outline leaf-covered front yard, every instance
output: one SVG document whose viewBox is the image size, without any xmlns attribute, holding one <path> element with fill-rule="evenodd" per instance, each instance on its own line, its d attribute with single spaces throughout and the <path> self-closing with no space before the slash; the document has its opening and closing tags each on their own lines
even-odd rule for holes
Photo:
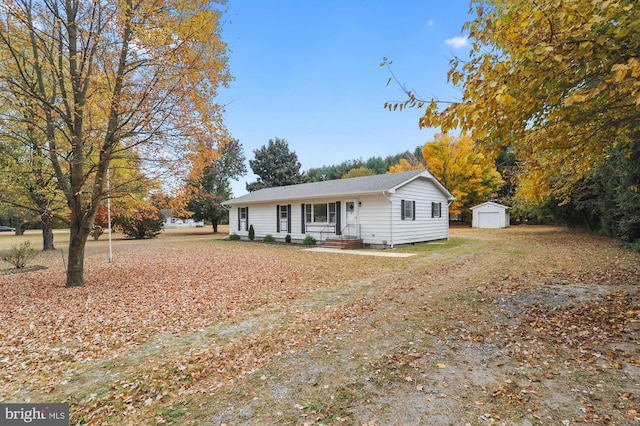
<svg viewBox="0 0 640 426">
<path fill-rule="evenodd" d="M 640 361 L 638 347 L 640 256 L 618 248 L 611 240 L 561 228 L 516 226 L 505 230 L 452 229 L 452 243 L 431 245 L 407 259 L 310 252 L 296 246 L 223 241 L 211 235 L 164 234 L 158 240 L 114 242 L 115 263 L 107 264 L 106 241 L 89 242 L 84 288 L 65 288 L 61 251 L 41 254 L 35 262 L 48 268 L 21 274 L 0 275 L 0 402 L 71 402 L 72 424 L 386 424 L 626 424 L 639 422 L 635 398 L 640 394 Z"/>
</svg>

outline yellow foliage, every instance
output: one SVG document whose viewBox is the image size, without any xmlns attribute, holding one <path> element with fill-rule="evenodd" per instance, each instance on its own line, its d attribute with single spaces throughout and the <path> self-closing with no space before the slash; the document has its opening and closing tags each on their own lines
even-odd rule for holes
<svg viewBox="0 0 640 426">
<path fill-rule="evenodd" d="M 408 171 L 415 170 L 421 170 L 425 168 L 425 166 L 423 163 L 415 162 L 411 162 L 405 158 L 401 158 L 398 164 L 394 165 L 389 168 L 388 173 L 395 173 Z"/>
<path fill-rule="evenodd" d="M 375 175 L 375 172 L 367 167 L 361 166 L 362 167 L 353 168 L 351 169 L 347 172 L 341 177 L 342 179 L 358 177 L 370 176 Z"/>
<path fill-rule="evenodd" d="M 462 90 L 462 100 L 446 104 L 441 110 L 439 100 L 432 99 L 420 121 L 422 127 L 439 127 L 444 132 L 456 129 L 466 132 L 488 152 L 510 146 L 514 148 L 522 169 L 520 194 L 543 201 L 551 196 L 566 197 L 573 184 L 604 157 L 614 143 L 626 143 L 629 137 L 640 130 L 640 47 L 640 7 L 633 1 L 568 0 L 561 2 L 507 2 L 500 0 L 473 0 L 478 6 L 478 17 L 464 25 L 474 41 L 472 54 L 469 60 L 452 59 L 449 81 Z"/>
<path fill-rule="evenodd" d="M 502 181 L 501 177 L 495 167 L 493 158 L 484 155 L 475 148 L 473 142 L 469 136 L 464 134 L 456 138 L 446 134 L 437 134 L 433 142 L 428 142 L 423 148 L 423 157 L 429 170 L 456 198 L 450 207 L 450 214 L 461 214 L 466 209 L 476 204 L 487 200 L 494 196 Z"/>
<path fill-rule="evenodd" d="M 494 196 L 503 181 L 494 164 L 494 159 L 479 152 L 468 135 L 462 135 L 456 138 L 446 134 L 437 134 L 433 141 L 426 143 L 423 148 L 423 156 L 425 163 L 411 162 L 405 159 L 401 159 L 398 164 L 391 167 L 388 173 L 393 173 L 427 168 L 456 198 L 450 207 L 450 214 L 461 214 L 466 209 L 480 202 L 484 202 Z"/>
<path fill-rule="evenodd" d="M 227 84 L 231 78 L 227 68 L 226 46 L 221 37 L 221 9 L 215 5 L 225 0 L 175 0 L 75 2 L 34 0 L 26 2 L 3 2 L 0 17 L 0 49 L 3 55 L 0 67 L 5 94 L 3 104 L 14 116 L 23 116 L 26 110 L 33 111 L 34 127 L 45 142 L 40 152 L 51 164 L 58 185 L 64 194 L 70 210 L 70 240 L 67 286 L 83 284 L 83 252 L 87 234 L 101 201 L 106 195 L 106 174 L 111 162 L 121 160 L 132 172 L 127 177 L 134 177 L 144 166 L 181 173 L 193 166 L 196 158 L 214 158 L 218 143 L 227 139 L 221 108 L 216 102 L 218 88 Z"/>
</svg>

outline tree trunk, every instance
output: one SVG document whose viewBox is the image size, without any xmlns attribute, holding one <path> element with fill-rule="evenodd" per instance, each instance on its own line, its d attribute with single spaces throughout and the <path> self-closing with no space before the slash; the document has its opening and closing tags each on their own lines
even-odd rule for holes
<svg viewBox="0 0 640 426">
<path fill-rule="evenodd" d="M 218 233 L 218 222 L 217 218 L 213 218 L 215 219 L 212 219 L 212 223 L 213 233 Z"/>
<path fill-rule="evenodd" d="M 50 215 L 42 215 L 41 217 L 43 241 L 43 250 L 55 250 L 54 243 L 53 233 L 52 228 L 52 219 Z"/>
<path fill-rule="evenodd" d="M 87 227 L 82 219 L 78 218 L 72 213 L 72 216 L 70 228 L 70 235 L 66 283 L 66 287 L 73 287 L 82 286 L 84 283 L 84 250 L 89 234 L 90 229 Z"/>
<path fill-rule="evenodd" d="M 16 220 L 15 225 L 15 235 L 18 236 L 22 236 L 24 233 L 23 226 L 23 222 L 20 220 Z"/>
</svg>

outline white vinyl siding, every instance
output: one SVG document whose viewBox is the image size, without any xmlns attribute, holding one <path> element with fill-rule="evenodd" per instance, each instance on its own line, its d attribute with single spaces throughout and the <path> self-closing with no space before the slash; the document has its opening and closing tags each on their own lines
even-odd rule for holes
<svg viewBox="0 0 640 426">
<path fill-rule="evenodd" d="M 365 196 L 359 198 L 360 206 L 358 206 L 358 217 L 361 237 L 364 244 L 373 245 L 383 245 L 385 240 L 389 246 L 392 243 L 391 232 L 390 201 L 381 194 L 379 195 Z"/>
<path fill-rule="evenodd" d="M 398 189 L 391 197 L 395 208 L 391 210 L 394 218 L 393 227 L 393 245 L 410 243 L 418 241 L 428 241 L 448 238 L 448 201 L 445 195 L 429 182 L 422 180 L 415 180 Z M 415 200 L 415 220 L 401 220 L 402 213 L 401 208 L 402 200 Z M 440 217 L 432 217 L 432 203 L 438 203 L 442 206 Z"/>
<path fill-rule="evenodd" d="M 291 213 L 288 219 L 282 218 L 283 213 L 283 208 L 288 208 L 288 204 L 281 203 L 271 203 L 251 204 L 249 208 L 249 219 L 246 227 L 253 225 L 255 233 L 255 240 L 261 240 L 265 235 L 270 234 L 279 239 L 284 239 L 287 234 L 290 234 L 293 240 L 302 240 L 308 233 L 318 238 L 318 233 L 323 229 L 323 225 L 334 228 L 336 223 L 326 223 L 327 218 L 322 214 L 324 222 L 317 223 L 315 227 L 304 230 L 307 232 L 302 233 L 301 203 L 291 200 Z M 238 216 L 238 208 L 234 208 L 230 210 L 230 222 L 237 225 L 229 231 L 244 237 L 248 237 L 248 232 L 244 227 L 244 221 L 240 230 L 237 230 Z M 336 212 L 336 203 L 337 199 L 314 201 L 310 205 L 319 204 L 327 206 L 327 214 L 331 219 L 335 220 Z M 335 236 L 333 233 L 329 234 L 325 228 L 323 238 Z M 290 221 L 291 227 L 287 231 L 287 226 Z M 280 232 L 278 232 L 278 223 L 280 223 Z"/>
<path fill-rule="evenodd" d="M 283 199 L 269 203 L 249 203 L 249 225 L 253 225 L 257 241 L 269 233 L 281 240 L 289 233 L 293 240 L 300 242 L 308 233 L 318 239 L 322 230 L 322 238 L 336 237 L 334 227 L 340 222 L 341 229 L 345 228 L 347 217 L 347 202 L 353 202 L 358 232 L 365 245 L 382 246 L 386 241 L 387 246 L 449 238 L 448 225 L 449 220 L 447 196 L 429 179 L 418 178 L 411 181 L 391 191 L 365 194 L 299 199 Z M 290 219 L 291 225 L 288 231 L 277 232 L 279 218 L 278 213 L 282 211 L 276 206 L 291 205 Z M 416 219 L 402 220 L 402 199 L 415 203 L 411 213 Z M 237 208 L 231 208 L 230 213 L 230 223 L 237 223 Z M 326 205 L 326 211 L 315 212 L 313 205 Z M 325 217 L 323 222 L 314 222 L 314 213 Z M 235 232 L 243 237 L 247 237 L 247 231 L 241 230 Z M 433 208 L 437 203 L 440 207 L 440 218 Z M 315 225 L 307 228 L 307 223 Z M 342 206 L 337 208 L 337 201 Z M 301 205 L 305 205 L 304 213 Z"/>
</svg>

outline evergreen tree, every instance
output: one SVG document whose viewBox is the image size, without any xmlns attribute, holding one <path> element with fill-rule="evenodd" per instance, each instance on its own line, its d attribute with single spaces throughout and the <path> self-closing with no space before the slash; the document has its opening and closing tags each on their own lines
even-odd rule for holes
<svg viewBox="0 0 640 426">
<path fill-rule="evenodd" d="M 571 199 L 567 202 L 553 197 L 539 210 L 536 219 L 573 226 L 583 226 L 594 232 L 600 232 L 617 238 L 624 245 L 636 251 L 640 251 L 640 192 L 639 188 L 640 176 L 640 140 L 612 149 L 607 157 L 571 188 Z"/>
<path fill-rule="evenodd" d="M 288 144 L 285 139 L 276 138 L 270 139 L 268 145 L 263 146 L 259 149 L 254 150 L 255 159 L 249 161 L 250 168 L 258 177 L 257 182 L 247 183 L 246 188 L 250 192 L 265 188 L 303 183 L 307 180 L 300 170 L 301 165 L 295 152 L 289 150 Z"/>
</svg>

